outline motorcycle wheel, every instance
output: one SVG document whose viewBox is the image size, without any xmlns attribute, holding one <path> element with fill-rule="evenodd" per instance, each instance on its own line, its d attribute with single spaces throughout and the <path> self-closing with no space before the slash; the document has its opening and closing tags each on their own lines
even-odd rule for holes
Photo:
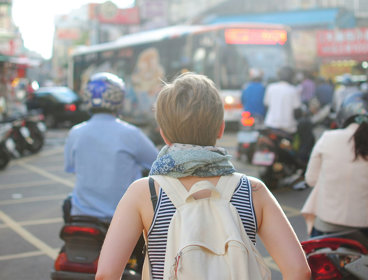
<svg viewBox="0 0 368 280">
<path fill-rule="evenodd" d="M 40 151 L 44 144 L 44 137 L 40 131 L 36 128 L 32 128 L 31 131 L 31 138 L 33 139 L 33 143 L 28 147 L 29 151 L 33 153 L 36 153 Z"/>
<path fill-rule="evenodd" d="M 3 170 L 8 164 L 11 158 L 11 157 L 7 152 L 2 149 L 0 149 L 0 170 Z"/>
</svg>

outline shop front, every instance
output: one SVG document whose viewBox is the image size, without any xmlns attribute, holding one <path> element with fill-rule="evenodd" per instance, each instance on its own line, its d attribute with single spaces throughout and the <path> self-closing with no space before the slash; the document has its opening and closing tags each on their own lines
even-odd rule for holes
<svg viewBox="0 0 368 280">
<path fill-rule="evenodd" d="M 336 82 L 339 82 L 337 78 L 345 73 L 351 73 L 355 81 L 359 83 L 366 81 L 368 72 L 368 28 L 352 28 L 350 29 L 320 30 L 316 32 L 317 46 L 317 52 L 320 62 L 320 74 L 327 78 L 335 79 Z"/>
<path fill-rule="evenodd" d="M 23 103 L 25 96 L 25 88 L 28 82 L 27 75 L 27 70 L 31 67 L 38 67 L 40 62 L 26 57 L 18 57 L 5 55 L 0 53 L 0 120 L 4 118 L 11 113 L 12 108 L 18 103 Z"/>
</svg>

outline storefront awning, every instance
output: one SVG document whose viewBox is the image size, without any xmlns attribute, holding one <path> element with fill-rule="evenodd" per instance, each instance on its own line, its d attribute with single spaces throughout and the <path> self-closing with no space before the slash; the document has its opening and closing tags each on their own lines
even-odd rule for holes
<svg viewBox="0 0 368 280">
<path fill-rule="evenodd" d="M 41 62 L 39 60 L 26 57 L 21 57 L 11 56 L 5 55 L 0 53 L 0 62 L 8 62 L 12 64 L 19 65 L 21 65 L 25 67 L 35 67 L 39 66 Z"/>
<path fill-rule="evenodd" d="M 226 23 L 235 22 L 243 22 L 266 23 L 274 23 L 287 25 L 293 28 L 321 27 L 326 28 L 350 28 L 355 27 L 356 23 L 353 13 L 342 9 L 334 8 L 327 9 L 321 9 L 299 10 L 269 13 L 258 13 L 223 16 L 208 18 L 203 21 L 206 24 Z"/>
<path fill-rule="evenodd" d="M 4 62 L 9 61 L 9 59 L 10 57 L 6 55 L 4 55 L 0 53 L 0 62 Z"/>
<path fill-rule="evenodd" d="M 20 65 L 24 65 L 28 67 L 36 67 L 40 65 L 40 61 L 38 60 L 26 57 L 11 57 L 9 60 L 9 62 Z"/>
</svg>

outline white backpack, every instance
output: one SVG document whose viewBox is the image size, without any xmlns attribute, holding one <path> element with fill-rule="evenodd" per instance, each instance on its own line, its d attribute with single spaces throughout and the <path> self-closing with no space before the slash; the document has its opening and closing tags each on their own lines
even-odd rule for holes
<svg viewBox="0 0 368 280">
<path fill-rule="evenodd" d="M 169 226 L 164 268 L 164 280 L 184 279 L 193 280 L 248 280 L 271 279 L 271 274 L 262 257 L 246 233 L 239 215 L 236 209 L 230 202 L 232 196 L 241 179 L 242 174 L 236 173 L 229 176 L 221 176 L 216 187 L 208 181 L 201 181 L 194 184 L 188 192 L 179 180 L 168 176 L 152 176 L 160 185 L 176 207 L 176 211 Z M 210 190 L 212 196 L 195 200 L 192 195 L 201 190 Z"/>
</svg>

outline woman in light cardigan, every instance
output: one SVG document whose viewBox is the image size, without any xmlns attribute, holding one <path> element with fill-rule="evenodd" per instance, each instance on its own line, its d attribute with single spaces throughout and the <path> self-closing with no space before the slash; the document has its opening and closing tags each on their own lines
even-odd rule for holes
<svg viewBox="0 0 368 280">
<path fill-rule="evenodd" d="M 338 122 L 341 129 L 324 132 L 314 147 L 308 164 L 305 176 L 307 184 L 314 187 L 302 209 L 302 213 L 306 219 L 308 231 L 311 236 L 315 236 L 354 228 L 358 228 L 368 233 L 368 95 L 363 93 L 357 93 L 348 96 L 344 101 L 338 113 Z"/>
</svg>

